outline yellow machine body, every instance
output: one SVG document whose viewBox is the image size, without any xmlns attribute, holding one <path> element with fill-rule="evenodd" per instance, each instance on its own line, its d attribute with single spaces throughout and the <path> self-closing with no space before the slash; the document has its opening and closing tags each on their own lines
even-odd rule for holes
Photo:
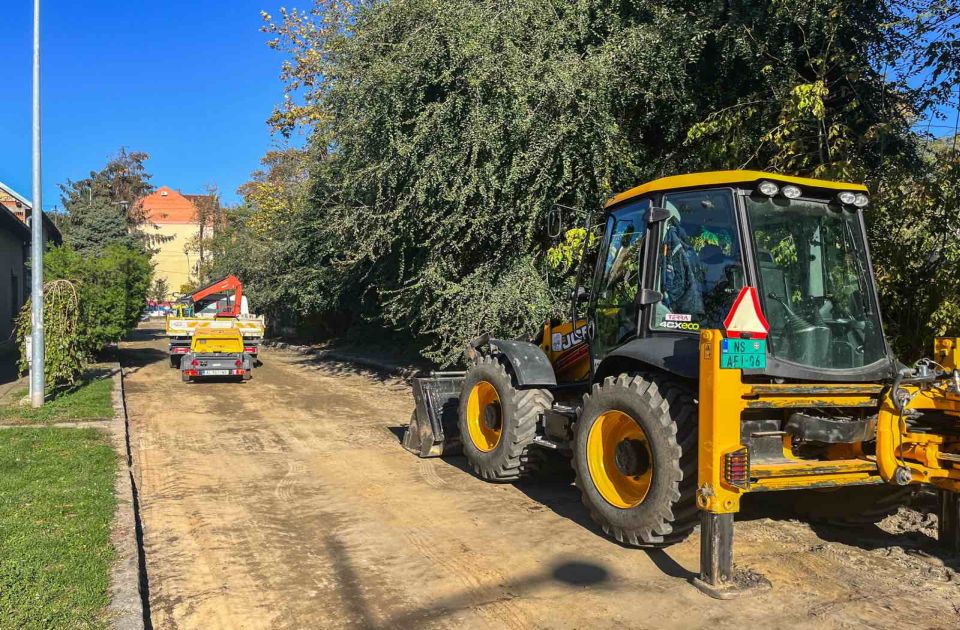
<svg viewBox="0 0 960 630">
<path fill-rule="evenodd" d="M 574 327 L 571 321 L 559 322 L 545 321 L 540 346 L 554 368 L 558 382 L 576 382 L 589 378 L 590 372 L 590 350 L 587 341 L 588 322 L 584 319 L 579 319 Z"/>
<path fill-rule="evenodd" d="M 932 432 L 912 432 L 904 419 L 917 412 L 935 411 L 955 420 L 953 429 L 960 429 L 960 395 L 953 384 L 924 387 L 909 385 L 898 388 L 907 403 L 902 414 L 895 406 L 890 388 L 874 383 L 852 384 L 751 384 L 744 381 L 742 370 L 720 368 L 720 358 L 723 333 L 718 330 L 704 330 L 700 342 L 698 507 L 714 514 L 736 513 L 739 509 L 741 496 L 747 492 L 818 488 L 887 483 L 930 484 L 939 489 L 960 492 L 960 430 L 951 436 Z M 804 459 L 793 452 L 790 435 L 783 435 L 782 459 L 774 463 L 749 462 L 747 478 L 731 483 L 728 472 L 729 457 L 744 451 L 745 437 L 741 435 L 741 417 L 745 411 L 761 409 L 775 413 L 790 409 L 851 408 L 874 409 L 878 414 L 875 454 L 863 452 L 862 443 L 840 445 L 829 451 L 826 458 Z M 937 358 L 951 361 L 960 339 L 937 339 Z M 896 475 L 899 468 L 909 470 L 909 477 Z"/>
</svg>

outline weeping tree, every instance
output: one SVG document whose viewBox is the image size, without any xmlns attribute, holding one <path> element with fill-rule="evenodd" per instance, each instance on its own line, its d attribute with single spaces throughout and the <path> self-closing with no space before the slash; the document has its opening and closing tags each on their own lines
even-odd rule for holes
<svg viewBox="0 0 960 630">
<path fill-rule="evenodd" d="M 903 8 L 892 2 L 849 3 L 838 0 L 713 1 L 585 0 L 535 0 L 450 3 L 439 0 L 374 1 L 318 0 L 312 9 L 265 16 L 272 46 L 287 55 L 282 75 L 289 93 L 270 121 L 281 135 L 308 129 L 309 194 L 304 205 L 271 234 L 271 284 L 300 312 L 346 310 L 429 339 L 426 355 L 444 364 L 457 358 L 462 341 L 483 330 L 509 336 L 529 334 L 543 317 L 562 313 L 564 274 L 548 274 L 548 262 L 565 256 L 552 250 L 544 219 L 554 203 L 578 208 L 577 223 L 612 193 L 664 174 L 711 168 L 770 168 L 805 175 L 879 181 L 887 169 L 922 171 L 921 146 L 910 129 L 912 113 L 923 105 L 904 77 L 889 70 L 910 45 Z"/>
<path fill-rule="evenodd" d="M 58 279 L 43 284 L 43 317 L 45 344 L 45 375 L 47 388 L 74 384 L 83 372 L 85 360 L 81 342 L 81 302 L 79 292 L 74 282 L 64 279 Z M 32 333 L 32 300 L 28 300 L 21 309 L 16 322 L 17 341 L 20 348 L 19 370 L 22 374 L 28 371 L 28 354 L 26 350 L 26 340 Z"/>
</svg>

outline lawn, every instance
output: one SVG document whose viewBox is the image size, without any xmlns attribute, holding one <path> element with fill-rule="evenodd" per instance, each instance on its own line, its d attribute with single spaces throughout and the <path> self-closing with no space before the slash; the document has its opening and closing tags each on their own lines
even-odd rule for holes
<svg viewBox="0 0 960 630">
<path fill-rule="evenodd" d="M 49 394 L 44 406 L 38 409 L 17 404 L 28 392 L 24 389 L 13 392 L 0 401 L 0 424 L 22 424 L 68 422 L 110 419 L 114 414 L 111 394 L 114 382 L 107 372 L 100 370 L 89 374 L 75 386 L 57 390 Z"/>
<path fill-rule="evenodd" d="M 107 436 L 94 429 L 13 428 L 0 430 L 0 628 L 104 628 L 108 626 L 106 611 L 110 570 L 113 554 L 110 538 L 111 523 L 115 507 L 114 486 L 117 458 Z"/>
</svg>

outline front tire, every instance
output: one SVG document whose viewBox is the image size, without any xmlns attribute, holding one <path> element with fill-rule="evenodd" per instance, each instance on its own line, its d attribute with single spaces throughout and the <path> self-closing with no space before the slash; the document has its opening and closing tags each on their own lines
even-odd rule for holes
<svg viewBox="0 0 960 630">
<path fill-rule="evenodd" d="M 698 511 L 695 503 L 697 452 L 697 413 L 692 393 L 678 381 L 659 375 L 624 375 L 594 385 L 592 393 L 584 397 L 584 405 L 576 427 L 573 463 L 583 502 L 603 531 L 623 544 L 647 547 L 672 545 L 686 538 L 698 522 Z"/>
<path fill-rule="evenodd" d="M 481 477 L 491 481 L 506 482 L 515 480 L 534 471 L 537 460 L 528 452 L 536 434 L 537 424 L 542 413 L 552 406 L 552 396 L 549 391 L 541 389 L 516 389 L 503 364 L 491 357 L 483 356 L 466 374 L 461 392 L 458 423 L 463 447 L 463 452 L 474 471 Z"/>
</svg>

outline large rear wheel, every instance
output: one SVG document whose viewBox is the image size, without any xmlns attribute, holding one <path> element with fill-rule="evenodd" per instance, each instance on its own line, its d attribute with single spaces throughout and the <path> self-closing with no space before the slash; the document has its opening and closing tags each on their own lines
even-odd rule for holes
<svg viewBox="0 0 960 630">
<path fill-rule="evenodd" d="M 492 481 L 512 481 L 533 471 L 537 460 L 528 452 L 536 434 L 537 423 L 541 414 L 552 405 L 552 395 L 545 389 L 517 389 L 503 365 L 494 358 L 483 356 L 466 374 L 459 404 L 459 427 L 465 456 L 478 475 Z"/>
<path fill-rule="evenodd" d="M 573 462 L 583 501 L 594 519 L 606 533 L 622 543 L 638 546 L 662 546 L 680 541 L 690 533 L 698 522 L 696 502 L 697 414 L 692 394 L 681 384 L 666 377 L 646 375 L 622 375 L 608 378 L 585 397 L 582 412 L 576 428 Z"/>
</svg>

